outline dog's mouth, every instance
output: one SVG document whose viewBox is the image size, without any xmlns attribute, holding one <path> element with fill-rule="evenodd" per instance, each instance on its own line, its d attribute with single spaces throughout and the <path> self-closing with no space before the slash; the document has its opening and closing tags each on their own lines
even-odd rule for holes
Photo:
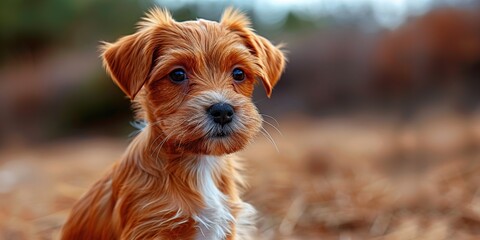
<svg viewBox="0 0 480 240">
<path fill-rule="evenodd" d="M 212 131 L 209 135 L 209 137 L 214 139 L 218 139 L 227 138 L 231 136 L 233 134 L 232 131 L 231 131 L 224 129 L 218 129 L 220 130 Z"/>
<path fill-rule="evenodd" d="M 211 125 L 208 131 L 207 132 L 206 137 L 210 139 L 221 140 L 232 137 L 234 137 L 235 133 L 235 129 L 234 126 L 230 125 L 226 124 L 228 125 L 219 126 L 221 125 Z"/>
</svg>

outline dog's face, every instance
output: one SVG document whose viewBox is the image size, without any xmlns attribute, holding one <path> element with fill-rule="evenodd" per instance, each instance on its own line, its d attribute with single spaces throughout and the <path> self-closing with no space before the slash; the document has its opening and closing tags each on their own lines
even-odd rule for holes
<svg viewBox="0 0 480 240">
<path fill-rule="evenodd" d="M 204 20 L 181 22 L 175 22 L 165 10 L 153 9 L 140 24 L 140 29 L 134 34 L 122 38 L 112 44 L 105 44 L 102 55 L 107 70 L 117 84 L 131 99 L 135 99 L 141 106 L 144 116 L 152 127 L 158 129 L 163 139 L 155 143 L 173 147 L 177 150 L 198 154 L 220 155 L 237 151 L 244 147 L 260 130 L 262 119 L 251 100 L 254 85 L 257 79 L 262 82 L 269 97 L 284 68 L 285 58 L 281 51 L 264 38 L 257 35 L 250 30 L 248 19 L 242 14 L 229 9 L 225 12 L 220 23 Z"/>
</svg>

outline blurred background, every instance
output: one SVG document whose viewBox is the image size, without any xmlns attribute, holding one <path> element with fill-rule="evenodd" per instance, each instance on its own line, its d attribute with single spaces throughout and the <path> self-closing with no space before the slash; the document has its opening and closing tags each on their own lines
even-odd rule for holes
<svg viewBox="0 0 480 240">
<path fill-rule="evenodd" d="M 100 41 L 112 42 L 121 36 L 133 33 L 135 24 L 147 9 L 155 5 L 168 8 L 178 21 L 200 18 L 218 20 L 224 8 L 233 5 L 251 16 L 256 31 L 276 43 L 287 43 L 289 61 L 285 73 L 269 100 L 260 85 L 255 92 L 255 101 L 269 124 L 265 124 L 275 143 L 262 136 L 240 154 L 247 159 L 250 188 L 243 197 L 259 210 L 259 239 L 480 239 L 480 1 L 470 0 L 265 0 L 261 1 L 127 0 L 1 0 L 0 8 L 0 239 L 56 239 L 71 206 L 108 167 L 122 155 L 134 130 L 129 123 L 133 120 L 129 102 L 102 69 L 97 48 Z"/>
</svg>

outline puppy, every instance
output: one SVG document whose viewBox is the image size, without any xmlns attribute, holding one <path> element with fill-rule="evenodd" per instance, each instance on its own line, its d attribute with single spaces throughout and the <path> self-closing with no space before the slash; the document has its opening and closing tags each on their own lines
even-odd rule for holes
<svg viewBox="0 0 480 240">
<path fill-rule="evenodd" d="M 285 58 L 281 50 L 262 37 L 254 33 L 246 16 L 229 8 L 225 11 L 219 23 L 201 19 L 196 21 L 176 22 L 167 11 L 155 8 L 143 18 L 136 33 L 121 38 L 114 43 L 105 43 L 102 47 L 102 56 L 105 68 L 115 82 L 132 101 L 137 110 L 137 118 L 145 120 L 146 125 L 131 143 L 124 155 L 75 205 L 62 231 L 62 239 L 203 239 L 207 240 L 228 239 L 250 239 L 255 229 L 252 218 L 254 211 L 252 207 L 240 199 L 239 195 L 243 182 L 238 172 L 239 164 L 233 153 L 245 147 L 260 130 L 262 119 L 251 100 L 254 84 L 258 80 L 262 82 L 269 97 L 285 66 Z"/>
</svg>

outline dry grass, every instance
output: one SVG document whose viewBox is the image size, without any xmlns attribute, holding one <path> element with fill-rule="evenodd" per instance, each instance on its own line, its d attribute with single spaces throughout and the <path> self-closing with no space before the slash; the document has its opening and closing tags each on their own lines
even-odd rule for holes
<svg viewBox="0 0 480 240">
<path fill-rule="evenodd" d="M 480 115 L 465 117 L 449 114 L 438 115 L 430 114 L 408 124 L 401 124 L 383 117 L 349 117 L 311 121 L 306 119 L 281 120 L 282 136 L 270 130 L 281 152 L 276 152 L 275 148 L 264 138 L 260 138 L 242 154 L 247 160 L 247 172 L 251 186 L 245 197 L 256 206 L 260 214 L 260 228 L 259 239 L 351 239 L 480 239 Z M 120 156 L 127 143 L 121 139 L 91 139 L 66 141 L 35 148 L 8 147 L 0 152 L 0 239 L 51 239 L 56 237 L 70 206 L 114 160 Z"/>
</svg>

